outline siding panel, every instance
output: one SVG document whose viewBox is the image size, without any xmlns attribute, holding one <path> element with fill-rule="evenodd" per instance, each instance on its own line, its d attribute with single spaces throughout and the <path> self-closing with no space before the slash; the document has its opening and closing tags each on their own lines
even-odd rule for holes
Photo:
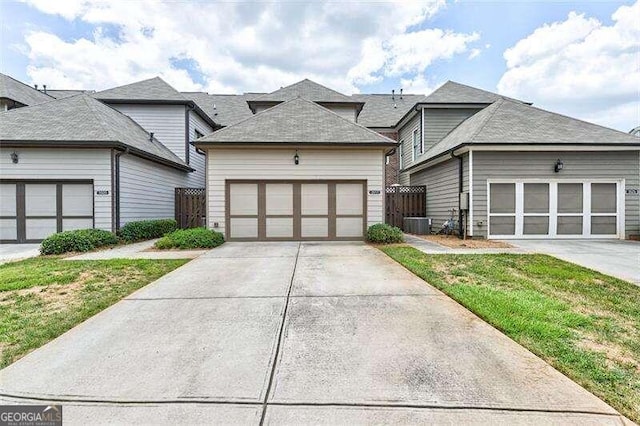
<svg viewBox="0 0 640 426">
<path fill-rule="evenodd" d="M 197 171 L 189 174 L 188 179 L 188 187 L 205 187 L 205 159 L 204 155 L 198 153 L 193 145 L 189 145 L 189 165 Z M 189 140 L 193 142 L 196 138 L 195 133 L 196 128 L 202 135 L 207 135 L 211 133 L 213 129 L 199 116 L 195 112 L 191 111 L 189 113 Z"/>
<path fill-rule="evenodd" d="M 460 123 L 480 110 L 478 109 L 457 108 L 453 109 L 425 109 L 424 126 L 425 151 L 441 140 L 452 130 L 457 127 Z"/>
<path fill-rule="evenodd" d="M 176 187 L 186 187 L 188 178 L 187 173 L 130 155 L 122 155 L 120 159 L 120 226 L 131 221 L 153 219 L 173 218 L 175 214 L 174 191 Z"/>
<path fill-rule="evenodd" d="M 208 183 L 207 187 L 208 223 L 211 228 L 214 222 L 219 223 L 219 230 L 224 232 L 225 224 L 225 179 L 284 179 L 289 180 L 366 179 L 368 183 L 368 190 L 378 190 L 380 194 L 368 194 L 368 225 L 383 222 L 384 182 L 384 155 L 382 150 L 365 149 L 359 150 L 325 150 L 299 149 L 300 164 L 296 166 L 292 161 L 296 150 L 286 149 L 209 149 L 207 154 L 208 162 Z"/>
<path fill-rule="evenodd" d="M 640 188 L 640 158 L 638 152 L 487 152 L 473 151 L 473 191 L 474 213 L 474 236 L 486 238 L 487 226 L 487 179 L 525 179 L 529 178 L 548 179 L 625 179 L 625 188 Z M 625 226 L 626 236 L 640 233 L 640 201 L 637 195 L 627 194 L 625 206 Z M 564 161 L 564 169 L 559 173 L 553 172 L 553 166 L 559 157 Z M 482 226 L 478 226 L 478 221 L 484 222 Z"/>
<path fill-rule="evenodd" d="M 57 149 L 35 148 L 21 148 L 16 150 L 19 154 L 19 164 L 11 163 L 10 154 L 15 150 L 11 148 L 0 148 L 0 179 L 90 179 L 94 181 L 94 199 L 95 227 L 99 229 L 112 230 L 112 193 L 111 170 L 111 151 L 107 149 Z M 108 191 L 108 195 L 95 195 L 97 191 Z"/>
</svg>

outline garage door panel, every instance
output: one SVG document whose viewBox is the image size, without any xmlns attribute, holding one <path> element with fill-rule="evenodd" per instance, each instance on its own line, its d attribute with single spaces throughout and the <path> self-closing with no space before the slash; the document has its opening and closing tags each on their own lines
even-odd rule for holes
<svg viewBox="0 0 640 426">
<path fill-rule="evenodd" d="M 592 213 L 616 213 L 617 209 L 617 197 L 616 184 L 612 183 L 591 183 L 591 209 Z"/>
<path fill-rule="evenodd" d="M 557 219 L 557 231 L 558 235 L 582 235 L 583 231 L 583 216 L 559 216 Z"/>
<path fill-rule="evenodd" d="M 524 202 L 524 213 L 549 213 L 549 184 L 547 183 L 539 184 L 541 183 L 525 183 L 523 191 L 524 195 L 523 204 Z"/>
<path fill-rule="evenodd" d="M 57 196 L 57 184 L 25 184 L 25 216 L 56 216 Z"/>
<path fill-rule="evenodd" d="M 327 238 L 329 235 L 328 218 L 301 218 L 301 238 Z"/>
<path fill-rule="evenodd" d="M 258 218 L 231 218 L 229 226 L 230 226 L 230 234 L 231 238 L 258 238 Z"/>
<path fill-rule="evenodd" d="M 293 218 L 266 218 L 266 238 L 293 238 Z"/>
<path fill-rule="evenodd" d="M 523 233 L 526 235 L 547 235 L 549 232 L 549 216 L 525 216 L 523 223 Z"/>
<path fill-rule="evenodd" d="M 57 219 L 53 218 L 54 219 L 26 219 L 26 240 L 41 240 L 57 232 Z"/>
<path fill-rule="evenodd" d="M 16 216 L 16 184 L 0 184 L 0 216 Z"/>
<path fill-rule="evenodd" d="M 595 235 L 615 235 L 617 227 L 617 218 L 614 216 L 592 216 L 591 219 L 591 233 Z"/>
<path fill-rule="evenodd" d="M 490 218 L 490 235 L 502 235 L 506 236 L 511 235 L 515 235 L 515 216 L 497 216 Z"/>
<path fill-rule="evenodd" d="M 93 216 L 93 186 L 89 184 L 64 184 L 62 188 L 62 210 L 63 216 Z"/>
<path fill-rule="evenodd" d="M 301 184 L 301 215 L 328 215 L 328 184 Z"/>
<path fill-rule="evenodd" d="M 0 219 L 0 240 L 17 240 L 17 219 Z"/>
<path fill-rule="evenodd" d="M 266 215 L 293 215 L 293 184 L 265 184 L 266 210 Z"/>
<path fill-rule="evenodd" d="M 557 191 L 558 193 L 558 201 L 557 203 L 558 213 L 583 213 L 583 189 L 584 185 L 581 183 L 559 183 Z"/>
<path fill-rule="evenodd" d="M 230 184 L 230 214 L 235 215 L 258 215 L 258 184 Z"/>
<path fill-rule="evenodd" d="M 509 183 L 506 184 L 502 183 L 490 185 L 490 212 L 499 214 L 506 213 L 515 213 L 516 203 L 516 189 L 515 184 Z"/>
<path fill-rule="evenodd" d="M 355 218 L 351 217 L 343 218 L 345 217 L 338 217 L 336 220 L 336 237 L 358 237 L 362 236 L 363 230 L 363 219 L 359 217 Z"/>
<path fill-rule="evenodd" d="M 335 188 L 336 194 L 336 215 L 359 215 L 363 214 L 363 188 L 362 184 L 336 184 Z"/>
</svg>

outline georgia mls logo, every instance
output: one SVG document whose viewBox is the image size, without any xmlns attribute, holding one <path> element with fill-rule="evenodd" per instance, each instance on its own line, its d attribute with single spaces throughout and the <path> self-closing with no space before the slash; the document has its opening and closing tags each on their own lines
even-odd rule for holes
<svg viewBox="0 0 640 426">
<path fill-rule="evenodd" d="M 0 426 L 58 426 L 62 425 L 62 405 L 0 405 Z"/>
</svg>

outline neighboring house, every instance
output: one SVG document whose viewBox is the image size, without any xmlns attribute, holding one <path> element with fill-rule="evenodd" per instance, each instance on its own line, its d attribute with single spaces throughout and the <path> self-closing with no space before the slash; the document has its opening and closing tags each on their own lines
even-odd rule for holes
<svg viewBox="0 0 640 426">
<path fill-rule="evenodd" d="M 5 242 L 36 242 L 53 233 L 72 229 L 93 228 L 116 230 L 118 226 L 132 220 L 174 217 L 174 187 L 186 186 L 191 168 L 180 158 L 130 118 L 87 95 L 78 95 L 0 113 L 0 241 Z"/>
<path fill-rule="evenodd" d="M 640 137 L 640 126 L 638 126 L 631 130 L 629 133 L 634 136 Z"/>
<path fill-rule="evenodd" d="M 420 103 L 398 125 L 402 146 L 402 163 L 400 180 L 402 184 L 427 186 L 427 216 L 434 218 L 436 227 L 450 217 L 450 209 L 456 209 L 456 218 L 462 219 L 467 235 L 483 238 L 623 238 L 640 233 L 640 209 L 638 191 L 640 184 L 640 144 L 638 139 L 628 134 L 532 107 L 526 103 L 455 83 L 448 82 Z M 468 206 L 464 215 L 460 215 L 467 202 Z"/>
<path fill-rule="evenodd" d="M 161 79 L 158 77 L 94 93 L 91 96 L 129 116 L 154 136 L 186 163 L 192 167 L 195 171 L 189 175 L 186 186 L 193 187 L 203 187 L 205 182 L 203 154 L 198 152 L 190 142 L 221 127 L 201 109 L 193 100 L 189 99 Z"/>
<path fill-rule="evenodd" d="M 39 91 L 34 88 L 16 80 L 7 75 L 0 73 L 0 111 L 5 111 L 29 105 L 33 105 L 54 100 L 55 98 Z"/>
<path fill-rule="evenodd" d="M 396 142 L 355 123 L 350 114 L 338 113 L 323 106 L 335 99 L 334 92 L 327 89 L 326 96 L 321 93 L 314 93 L 315 102 L 301 97 L 295 97 L 277 104 L 233 125 L 224 128 L 196 141 L 195 145 L 207 153 L 207 219 L 209 227 L 224 232 L 228 240 L 362 240 L 367 226 L 384 221 L 384 156 L 396 147 Z M 277 91 L 268 100 L 279 99 Z M 355 117 L 358 106 L 353 105 Z"/>
</svg>

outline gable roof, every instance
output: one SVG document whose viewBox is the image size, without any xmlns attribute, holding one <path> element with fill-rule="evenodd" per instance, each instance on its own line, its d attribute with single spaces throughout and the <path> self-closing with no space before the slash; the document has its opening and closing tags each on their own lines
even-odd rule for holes
<svg viewBox="0 0 640 426">
<path fill-rule="evenodd" d="M 510 99 L 517 102 L 523 102 L 518 100 L 505 97 L 501 95 L 452 81 L 448 81 L 441 86 L 425 98 L 424 103 L 440 103 L 459 104 L 463 103 L 484 104 L 490 104 L 501 99 Z"/>
<path fill-rule="evenodd" d="M 496 145 L 500 144 L 511 145 L 626 145 L 640 147 L 640 140 L 630 134 L 551 112 L 519 102 L 506 99 L 501 99 L 480 111 L 461 123 L 439 142 L 425 152 L 425 156 L 427 160 L 464 145 Z"/>
<path fill-rule="evenodd" d="M 55 100 L 29 107 L 15 109 L 0 113 L 0 142 L 9 145 L 39 145 L 55 147 L 64 146 L 101 147 L 110 147 L 129 148 L 133 153 L 185 170 L 192 170 L 187 164 L 156 139 L 150 140 L 150 134 L 127 116 L 87 95 L 83 94 L 58 100 Z"/>
<path fill-rule="evenodd" d="M 5 74 L 0 73 L 0 98 L 6 98 L 27 106 L 34 105 L 52 100 L 54 98 Z"/>
<path fill-rule="evenodd" d="M 112 101 L 136 101 L 172 103 L 187 103 L 189 100 L 174 88 L 159 77 L 155 77 L 150 79 L 140 81 L 117 87 L 98 92 L 92 95 L 97 99 L 102 100 L 107 102 Z"/>
<path fill-rule="evenodd" d="M 314 102 L 323 103 L 360 103 L 350 97 L 312 81 L 308 79 L 303 80 L 270 93 L 259 96 L 248 102 L 253 103 L 272 103 L 288 101 L 299 97 L 307 99 Z"/>
<path fill-rule="evenodd" d="M 81 94 L 91 94 L 96 92 L 93 90 L 71 89 L 48 89 L 47 94 L 53 98 L 60 99 Z"/>
<path fill-rule="evenodd" d="M 247 103 L 247 99 L 253 99 L 256 95 L 230 95 L 210 94 L 203 92 L 182 92 L 184 96 L 190 99 L 194 102 L 209 116 L 218 124 L 222 126 L 228 126 L 243 120 L 253 115 Z"/>
<path fill-rule="evenodd" d="M 366 127 L 394 127 L 416 104 L 425 100 L 426 95 L 406 94 L 393 96 L 390 94 L 355 94 L 351 96 L 356 101 L 364 102 L 364 106 L 358 117 L 358 123 Z"/>
<path fill-rule="evenodd" d="M 295 144 L 373 145 L 397 146 L 396 142 L 349 120 L 309 100 L 301 98 L 295 98 L 272 107 L 231 126 L 223 128 L 197 140 L 196 144 L 206 145 L 208 143 L 272 143 Z"/>
</svg>

